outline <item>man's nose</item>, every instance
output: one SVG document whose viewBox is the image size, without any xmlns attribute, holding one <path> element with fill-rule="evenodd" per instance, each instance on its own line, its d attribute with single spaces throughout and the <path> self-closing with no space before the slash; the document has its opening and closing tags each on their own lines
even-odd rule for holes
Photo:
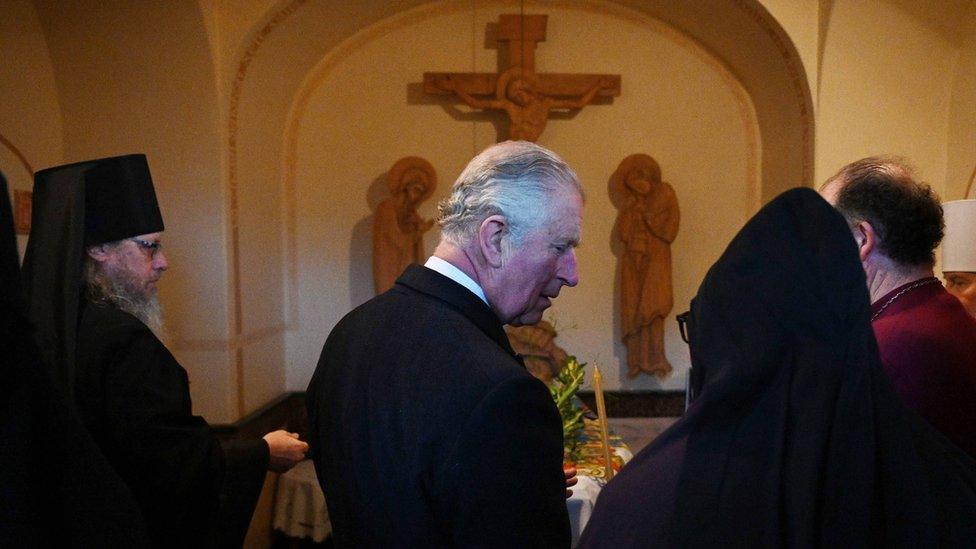
<svg viewBox="0 0 976 549">
<path fill-rule="evenodd" d="M 575 248 L 571 248 L 562 258 L 562 263 L 560 267 L 559 277 L 563 284 L 567 286 L 573 287 L 577 285 L 579 281 L 579 274 Z"/>
<path fill-rule="evenodd" d="M 152 266 L 154 270 L 163 271 L 168 270 L 168 261 L 166 257 L 164 252 L 160 249 L 153 255 Z"/>
</svg>

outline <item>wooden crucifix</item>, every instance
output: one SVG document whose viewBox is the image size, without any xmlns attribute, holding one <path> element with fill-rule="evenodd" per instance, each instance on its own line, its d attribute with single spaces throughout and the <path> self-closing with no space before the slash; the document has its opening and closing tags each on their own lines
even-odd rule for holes
<svg viewBox="0 0 976 549">
<path fill-rule="evenodd" d="M 551 110 L 564 110 L 579 109 L 589 104 L 597 96 L 619 96 L 621 87 L 621 75 L 595 74 L 538 74 L 535 70 L 535 50 L 537 43 L 546 40 L 547 15 L 534 15 L 502 14 L 499 20 L 497 37 L 501 47 L 507 45 L 507 56 L 503 53 L 499 73 L 424 73 L 424 92 L 431 94 L 443 95 L 454 94 L 471 108 L 504 111 L 510 120 L 508 139 L 536 141 L 545 128 Z"/>
</svg>

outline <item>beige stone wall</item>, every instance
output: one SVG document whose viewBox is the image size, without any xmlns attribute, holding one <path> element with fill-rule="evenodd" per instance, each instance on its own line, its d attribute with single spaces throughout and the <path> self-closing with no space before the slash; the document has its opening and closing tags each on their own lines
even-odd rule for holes
<svg viewBox="0 0 976 549">
<path fill-rule="evenodd" d="M 63 154 L 61 111 L 54 73 L 40 20 L 30 0 L 11 0 L 4 3 L 0 20 L 0 169 L 6 177 L 11 198 L 14 190 L 29 191 L 32 187 L 32 172 L 62 162 Z M 26 236 L 17 236 L 17 243 L 22 258 L 26 243 Z"/>
<path fill-rule="evenodd" d="M 817 126 L 817 180 L 821 181 L 852 160 L 874 154 L 894 154 L 909 158 L 940 193 L 945 189 L 946 151 L 951 84 L 957 51 L 946 37 L 925 25 L 906 11 L 891 3 L 837 0 L 831 12 L 824 48 Z"/>
<path fill-rule="evenodd" d="M 60 139 L 64 162 L 136 152 L 147 153 L 167 229 L 164 240 L 171 267 L 161 286 L 161 298 L 167 314 L 172 350 L 190 374 L 195 409 L 213 421 L 230 421 L 238 416 L 232 407 L 235 383 L 228 359 L 227 284 L 220 151 L 218 100 L 210 51 L 199 9 L 192 3 L 39 2 L 33 3 L 56 82 L 62 128 Z"/>
<path fill-rule="evenodd" d="M 945 189 L 942 196 L 946 200 L 955 200 L 963 198 L 966 191 L 966 186 L 976 168 L 976 6 L 971 6 L 968 15 L 960 14 L 965 20 L 964 30 L 961 34 L 967 38 L 962 41 L 952 81 L 948 123 L 949 127 Z M 976 197 L 976 192 L 970 190 L 968 198 Z"/>
<path fill-rule="evenodd" d="M 803 65 L 806 74 L 813 99 L 816 107 L 819 87 L 820 31 L 823 24 L 821 18 L 822 4 L 829 3 L 822 0 L 760 0 L 763 5 L 783 28 L 796 48 Z"/>
</svg>

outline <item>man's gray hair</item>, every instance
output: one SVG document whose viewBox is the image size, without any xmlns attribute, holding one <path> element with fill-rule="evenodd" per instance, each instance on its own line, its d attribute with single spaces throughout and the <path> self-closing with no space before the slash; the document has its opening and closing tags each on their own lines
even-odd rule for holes
<svg viewBox="0 0 976 549">
<path fill-rule="evenodd" d="M 551 209 L 552 198 L 563 192 L 572 191 L 584 199 L 584 191 L 575 172 L 555 153 L 533 143 L 524 141 L 507 141 L 488 148 L 471 160 L 452 186 L 451 194 L 439 203 L 439 223 L 444 239 L 458 246 L 468 245 L 485 219 L 493 215 L 503 215 L 508 221 L 508 245 L 519 246 L 526 235 L 545 224 L 560 213 Z"/>
</svg>

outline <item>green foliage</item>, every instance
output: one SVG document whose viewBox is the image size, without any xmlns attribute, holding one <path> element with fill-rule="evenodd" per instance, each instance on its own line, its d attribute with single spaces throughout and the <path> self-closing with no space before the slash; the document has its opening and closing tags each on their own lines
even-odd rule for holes
<svg viewBox="0 0 976 549">
<path fill-rule="evenodd" d="M 570 455 L 574 452 L 577 442 L 577 435 L 583 427 L 583 410 L 578 399 L 574 398 L 584 380 L 584 368 L 587 363 L 580 363 L 575 356 L 569 356 L 565 361 L 564 366 L 550 384 L 549 389 L 563 421 L 564 449 L 566 454 Z"/>
</svg>

